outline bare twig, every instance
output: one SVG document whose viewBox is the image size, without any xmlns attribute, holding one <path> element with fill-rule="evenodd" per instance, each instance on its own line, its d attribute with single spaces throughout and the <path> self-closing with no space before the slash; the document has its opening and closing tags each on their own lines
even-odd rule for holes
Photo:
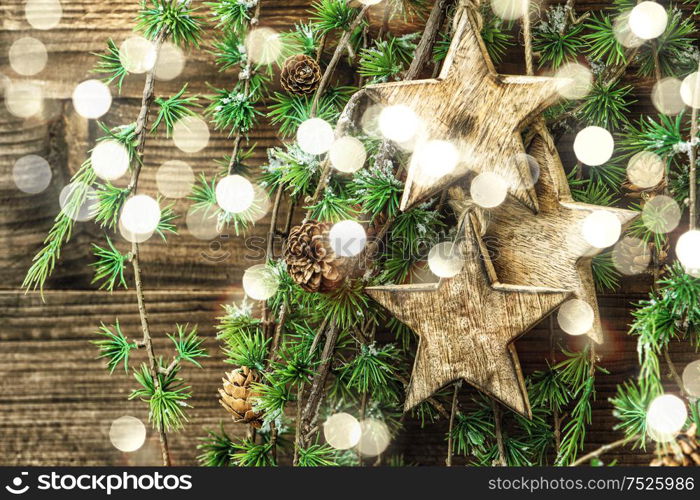
<svg viewBox="0 0 700 500">
<path fill-rule="evenodd" d="M 575 466 L 579 466 L 591 460 L 617 448 L 622 446 L 636 438 L 633 436 L 618 440 L 614 442 L 604 445 L 572 462 L 569 466 L 573 467 Z"/>
<path fill-rule="evenodd" d="M 448 433 L 448 449 L 446 461 L 446 466 L 452 466 L 453 450 L 453 433 L 455 417 L 457 412 L 458 402 L 458 394 L 463 382 L 459 381 L 454 383 L 454 388 L 451 406 L 451 410 L 450 415 Z"/>
<path fill-rule="evenodd" d="M 692 98 L 693 104 L 691 114 L 691 123 L 689 157 L 689 226 L 690 230 L 695 229 L 697 224 L 697 146 L 696 144 L 698 132 L 698 107 L 695 106 L 700 98 L 700 62 L 696 79 Z"/>
<path fill-rule="evenodd" d="M 506 466 L 507 464 L 503 435 L 502 430 L 502 411 L 498 402 L 492 398 L 491 401 L 494 419 L 495 426 L 494 430 L 499 454 L 498 459 L 494 461 L 494 465 Z"/>
</svg>

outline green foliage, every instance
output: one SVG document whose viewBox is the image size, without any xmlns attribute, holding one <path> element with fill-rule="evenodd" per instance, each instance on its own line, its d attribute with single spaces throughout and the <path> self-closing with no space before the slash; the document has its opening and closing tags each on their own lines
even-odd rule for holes
<svg viewBox="0 0 700 500">
<path fill-rule="evenodd" d="M 617 130 L 622 126 L 628 124 L 628 116 L 630 112 L 629 106 L 636 101 L 629 98 L 633 88 L 629 85 L 621 85 L 619 80 L 605 83 L 598 81 L 594 83 L 590 91 L 586 96 L 578 115 L 585 124 L 599 126 L 611 130 Z"/>
<path fill-rule="evenodd" d="M 118 251 L 109 237 L 106 237 L 108 248 L 101 247 L 96 244 L 92 244 L 93 253 L 98 260 L 90 265 L 95 268 L 95 275 L 90 283 L 96 283 L 102 281 L 99 288 L 111 291 L 117 286 L 128 288 L 125 280 L 124 273 L 126 263 L 129 259 L 129 255 L 125 255 Z"/>
<path fill-rule="evenodd" d="M 226 362 L 238 366 L 246 366 L 250 368 L 260 370 L 264 369 L 269 351 L 268 346 L 271 339 L 265 337 L 261 330 L 253 332 L 243 332 L 234 337 L 228 338 L 226 352 L 227 358 Z"/>
<path fill-rule="evenodd" d="M 631 236 L 641 239 L 644 244 L 652 242 L 657 250 L 662 250 L 667 242 L 668 238 L 666 231 L 669 209 L 675 202 L 671 198 L 661 203 L 645 203 L 643 207 L 641 203 L 633 203 L 630 208 L 640 212 L 640 216 L 635 219 L 630 225 L 627 232 Z"/>
<path fill-rule="evenodd" d="M 277 465 L 273 455 L 271 454 L 272 446 L 269 442 L 259 443 L 259 444 L 249 439 L 245 439 L 234 446 L 235 452 L 231 455 L 236 465 L 243 467 L 267 467 Z"/>
<path fill-rule="evenodd" d="M 211 16 L 216 22 L 216 26 L 224 32 L 242 33 L 246 28 L 252 16 L 251 11 L 255 6 L 257 2 L 254 0 L 219 0 L 215 2 L 206 2 L 203 4 L 211 9 Z"/>
<path fill-rule="evenodd" d="M 107 364 L 110 374 L 123 362 L 126 373 L 128 370 L 128 361 L 131 350 L 137 349 L 137 344 L 129 342 L 123 334 L 118 319 L 111 328 L 102 323 L 97 334 L 103 337 L 99 340 L 90 341 L 98 347 L 100 354 L 97 359 L 106 358 Z"/>
<path fill-rule="evenodd" d="M 151 128 L 151 133 L 155 133 L 160 125 L 164 123 L 166 130 L 166 136 L 170 137 L 176 122 L 181 119 L 188 116 L 195 116 L 195 111 L 191 108 L 200 106 L 197 102 L 199 96 L 184 96 L 187 89 L 186 83 L 179 92 L 167 99 L 161 98 L 156 98 L 154 102 L 158 109 L 156 117 Z"/>
<path fill-rule="evenodd" d="M 282 384 L 300 387 L 311 379 L 315 373 L 315 368 L 317 364 L 312 353 L 295 343 L 290 342 L 285 344 L 278 355 L 280 359 L 273 364 L 274 371 L 271 378 L 278 384 Z"/>
<path fill-rule="evenodd" d="M 585 24 L 585 26 L 589 32 L 583 38 L 587 41 L 589 46 L 588 53 L 592 60 L 603 63 L 607 66 L 618 66 L 627 62 L 627 57 L 625 52 L 625 48 L 618 40 L 615 31 L 615 27 L 613 19 L 610 15 L 604 14 L 597 15 L 593 14 Z"/>
<path fill-rule="evenodd" d="M 115 229 L 119 220 L 120 215 L 123 204 L 129 196 L 130 190 L 126 188 L 120 188 L 113 185 L 109 182 L 99 184 L 96 193 L 97 204 L 95 211 L 95 222 L 99 224 L 103 228 Z"/>
<path fill-rule="evenodd" d="M 455 452 L 466 456 L 485 452 L 488 440 L 494 437 L 494 422 L 493 415 L 489 407 L 481 406 L 476 409 L 468 413 L 459 412 L 455 415 L 455 419 L 452 433 L 447 435 L 452 439 Z"/>
<path fill-rule="evenodd" d="M 234 465 L 233 454 L 237 451 L 235 443 L 233 441 L 224 430 L 222 425 L 219 432 L 209 430 L 207 436 L 200 439 L 201 443 L 197 447 L 200 453 L 197 457 L 199 464 L 206 467 L 229 467 Z"/>
<path fill-rule="evenodd" d="M 306 448 L 299 448 L 298 453 L 299 454 L 298 461 L 299 459 L 298 465 L 302 467 L 316 467 L 339 466 L 335 459 L 335 450 L 326 444 L 314 444 Z"/>
<path fill-rule="evenodd" d="M 197 327 L 195 326 L 188 332 L 188 325 L 184 325 L 176 324 L 177 335 L 168 335 L 168 337 L 174 344 L 177 354 L 176 360 L 181 361 L 186 361 L 191 363 L 200 368 L 202 367 L 197 358 L 208 357 L 206 350 L 202 346 L 205 340 L 197 335 Z"/>
<path fill-rule="evenodd" d="M 206 111 L 211 118 L 217 130 L 228 130 L 230 137 L 236 133 L 247 133 L 255 124 L 261 112 L 255 108 L 259 94 L 259 86 L 251 86 L 251 90 L 246 90 L 244 82 L 239 81 L 231 92 L 225 89 L 213 88 L 215 94 L 207 97 L 211 102 Z"/>
<path fill-rule="evenodd" d="M 648 116 L 644 117 L 640 117 L 637 126 L 631 124 L 624 134 L 621 143 L 622 149 L 626 151 L 629 156 L 642 151 L 650 151 L 663 157 L 670 157 L 674 155 L 676 151 L 675 146 L 684 140 L 685 135 L 683 125 L 683 114 L 682 112 L 674 117 L 660 114 L 658 122 Z"/>
<path fill-rule="evenodd" d="M 358 73 L 361 75 L 369 78 L 368 83 L 375 83 L 386 82 L 392 79 L 396 79 L 402 71 L 404 71 L 411 61 L 416 48 L 416 34 L 411 34 L 398 37 L 390 35 L 385 39 L 376 41 L 374 47 L 363 49 L 360 54 L 360 59 Z"/>
<path fill-rule="evenodd" d="M 664 33 L 652 42 L 644 44 L 640 47 L 637 58 L 638 68 L 638 75 L 648 77 L 655 75 L 655 68 L 658 60 L 659 69 L 662 76 L 679 76 L 697 70 L 696 49 L 693 35 L 696 29 L 692 17 L 683 17 L 682 11 L 672 7 L 668 11 L 668 22 Z"/>
<path fill-rule="evenodd" d="M 161 207 L 161 215 L 157 226 L 156 227 L 155 232 L 161 237 L 164 242 L 166 241 L 166 233 L 177 234 L 177 228 L 172 222 L 179 217 L 173 209 L 175 203 L 173 202 Z M 162 199 L 159 195 L 158 201 L 159 206 L 162 203 Z"/>
<path fill-rule="evenodd" d="M 312 97 L 305 95 L 292 95 L 284 93 L 275 92 L 271 98 L 272 103 L 269 107 L 268 116 L 272 124 L 278 125 L 278 131 L 284 139 L 295 134 L 300 124 L 311 117 Z M 318 107 L 315 117 L 323 119 L 331 124 L 336 122 L 342 109 L 351 95 L 356 90 L 352 87 L 335 87 L 330 89 L 319 98 Z"/>
<path fill-rule="evenodd" d="M 220 227 L 233 227 L 235 235 L 238 235 L 248 229 L 254 222 L 253 215 L 259 211 L 259 204 L 256 200 L 247 210 L 237 213 L 227 212 L 220 208 L 216 200 L 216 185 L 219 179 L 215 177 L 209 182 L 202 172 L 192 187 L 192 192 L 187 198 L 194 202 L 192 206 L 192 213 L 203 212 L 202 218 L 217 218 L 216 224 Z"/>
<path fill-rule="evenodd" d="M 59 258 L 63 244 L 71 238 L 75 218 L 81 208 L 88 200 L 91 185 L 95 182 L 96 176 L 88 158 L 81 166 L 71 179 L 72 186 L 66 198 L 64 206 L 56 217 L 53 225 L 44 241 L 44 245 L 34 257 L 33 262 L 24 279 L 21 286 L 27 290 L 35 290 L 39 288 L 42 292 L 46 281 L 52 273 Z"/>
<path fill-rule="evenodd" d="M 385 166 L 376 166 L 358 171 L 349 187 L 352 196 L 355 202 L 362 207 L 363 211 L 373 220 L 381 213 L 385 213 L 387 217 L 395 217 L 399 211 L 400 200 L 403 190 L 403 183 L 395 177 L 390 164 Z"/>
<path fill-rule="evenodd" d="M 367 394 L 377 401 L 392 403 L 398 403 L 398 390 L 400 385 L 397 379 L 399 354 L 395 346 L 391 344 L 380 346 L 373 343 L 369 345 L 362 344 L 355 357 L 341 366 L 338 371 L 338 378 L 353 392 L 360 394 Z"/>
<path fill-rule="evenodd" d="M 567 15 L 566 10 L 558 6 L 548 10 L 543 21 L 534 29 L 533 50 L 540 54 L 539 67 L 550 66 L 555 69 L 567 62 L 576 58 L 584 49 L 586 45 L 582 37 L 583 25 L 577 25 L 571 26 L 567 29 L 562 31 L 559 25 L 564 21 L 558 17 Z"/>
<path fill-rule="evenodd" d="M 254 410 L 262 412 L 265 423 L 274 422 L 280 422 L 284 414 L 284 410 L 287 404 L 295 399 L 288 385 L 280 382 L 268 375 L 265 383 L 258 383 L 253 385 L 253 390 L 257 395 L 254 406 Z"/>
<path fill-rule="evenodd" d="M 118 90 L 120 93 L 124 79 L 128 73 L 122 64 L 120 57 L 120 51 L 115 42 L 110 38 L 107 42 L 107 50 L 103 53 L 91 53 L 98 58 L 97 63 L 91 71 L 91 73 L 104 75 L 102 80 L 108 84 L 115 83 Z"/>
<path fill-rule="evenodd" d="M 620 274 L 613 260 L 612 253 L 611 251 L 606 251 L 593 257 L 592 262 L 592 268 L 593 276 L 596 288 L 599 292 L 612 291 L 616 290 L 619 286 L 620 282 Z"/>
<path fill-rule="evenodd" d="M 489 55 L 495 64 L 500 63 L 507 50 L 514 45 L 513 37 L 508 31 L 504 29 L 504 23 L 501 19 L 494 15 L 485 15 L 482 11 L 483 22 L 481 31 L 481 35 Z M 445 58 L 448 46 L 443 46 L 438 48 L 436 43 L 436 49 L 441 53 L 439 61 Z"/>
<path fill-rule="evenodd" d="M 130 394 L 129 399 L 137 398 L 149 404 L 149 420 L 153 425 L 154 429 L 162 429 L 167 432 L 180 430 L 187 419 L 184 409 L 190 406 L 185 402 L 191 397 L 190 386 L 185 386 L 182 379 L 178 377 L 180 366 L 176 365 L 168 374 L 157 373 L 157 382 L 144 362 L 140 369 L 134 372 L 135 378 L 141 387 Z"/>
<path fill-rule="evenodd" d="M 280 186 L 284 186 L 291 197 L 303 198 L 314 193 L 320 172 L 320 163 L 317 156 L 306 153 L 295 144 L 290 144 L 284 148 L 272 148 L 268 150 L 268 165 L 263 167 L 263 183 L 268 189 L 271 194 Z"/>
<path fill-rule="evenodd" d="M 359 12 L 358 9 L 350 7 L 350 3 L 345 0 L 320 0 L 311 4 L 312 20 L 314 27 L 324 33 L 337 29 L 347 30 Z"/>
<path fill-rule="evenodd" d="M 296 23 L 292 31 L 284 33 L 282 35 L 284 43 L 283 45 L 285 58 L 299 54 L 304 54 L 315 59 L 320 46 L 320 33 L 312 24 Z"/>
<path fill-rule="evenodd" d="M 307 207 L 310 211 L 310 215 L 311 219 L 330 222 L 337 222 L 342 220 L 353 219 L 357 217 L 353 204 L 353 200 L 342 194 L 336 194 L 329 187 L 326 191 L 324 196 L 315 204 Z"/>
<path fill-rule="evenodd" d="M 528 378 L 528 392 L 530 396 L 531 403 L 533 407 L 543 407 L 550 411 L 560 411 L 570 402 L 571 398 L 568 385 L 558 369 L 550 367 L 546 370 L 536 371 Z"/>
<path fill-rule="evenodd" d="M 650 384 L 643 378 L 639 378 L 638 381 L 628 381 L 618 386 L 616 396 L 610 400 L 614 407 L 613 414 L 620 422 L 614 426 L 614 429 L 623 431 L 626 437 L 634 442 L 635 447 L 645 448 L 647 432 L 647 411 L 652 400 L 662 392 L 655 384 Z"/>
<path fill-rule="evenodd" d="M 233 67 L 247 63 L 247 54 L 242 39 L 234 32 L 225 32 L 223 38 L 218 39 L 213 42 L 213 50 L 210 52 L 214 55 L 217 66 L 219 66 L 219 71 L 224 71 Z"/>
<path fill-rule="evenodd" d="M 579 180 L 575 179 L 576 167 L 568 177 L 571 188 L 572 197 L 577 202 L 600 206 L 614 206 L 617 200 L 606 184 L 600 181 L 594 181 L 590 179 L 583 179 Z M 598 167 L 591 167 L 590 172 L 592 172 Z M 603 165 L 602 169 L 606 168 Z"/>
<path fill-rule="evenodd" d="M 142 32 L 145 37 L 154 40 L 163 32 L 177 45 L 185 48 L 198 47 L 201 39 L 202 25 L 202 18 L 195 14 L 196 10 L 190 7 L 190 2 L 175 0 L 140 0 L 140 10 L 136 18 L 137 23 L 136 28 Z"/>
<path fill-rule="evenodd" d="M 315 294 L 316 314 L 321 314 L 324 319 L 335 322 L 341 330 L 347 329 L 359 324 L 372 315 L 374 304 L 363 291 L 363 283 L 359 280 L 349 282 L 345 282 L 342 286 L 327 294 Z"/>
</svg>

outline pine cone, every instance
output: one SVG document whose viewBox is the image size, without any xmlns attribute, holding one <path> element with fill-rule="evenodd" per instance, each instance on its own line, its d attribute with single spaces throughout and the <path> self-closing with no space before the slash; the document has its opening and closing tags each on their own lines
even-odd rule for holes
<svg viewBox="0 0 700 500">
<path fill-rule="evenodd" d="M 344 267 L 345 259 L 338 257 L 331 248 L 328 239 L 329 224 L 316 221 L 309 221 L 291 229 L 284 250 L 284 258 L 286 262 L 288 272 L 295 282 L 308 292 L 327 292 L 337 288 L 342 282 L 346 274 Z"/>
<path fill-rule="evenodd" d="M 696 435 L 696 427 L 694 423 L 685 433 L 679 433 L 674 442 L 665 445 L 664 451 L 658 457 L 651 461 L 650 466 L 700 466 L 700 444 Z"/>
<path fill-rule="evenodd" d="M 302 54 L 288 57 L 288 59 L 284 62 L 281 74 L 281 85 L 287 92 L 300 95 L 313 93 L 318 88 L 321 78 L 321 69 L 316 61 L 310 57 Z"/>
<path fill-rule="evenodd" d="M 256 396 L 250 386 L 259 380 L 259 376 L 258 372 L 244 366 L 233 370 L 226 374 L 226 378 L 223 378 L 223 388 L 219 388 L 220 400 L 221 405 L 232 415 L 234 422 L 240 422 L 247 423 L 256 428 L 260 428 L 262 424 L 262 414 L 253 410 L 253 400 Z"/>
</svg>

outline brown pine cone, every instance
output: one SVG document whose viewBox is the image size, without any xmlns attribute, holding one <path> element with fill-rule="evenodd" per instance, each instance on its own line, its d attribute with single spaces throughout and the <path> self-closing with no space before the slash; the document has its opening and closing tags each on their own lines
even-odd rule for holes
<svg viewBox="0 0 700 500">
<path fill-rule="evenodd" d="M 300 95 L 313 93 L 318 88 L 321 78 L 321 69 L 316 61 L 310 57 L 303 54 L 299 54 L 288 58 L 284 63 L 281 75 L 281 85 L 287 92 Z"/>
<path fill-rule="evenodd" d="M 338 288 L 345 276 L 344 259 L 335 255 L 329 243 L 328 238 L 329 224 L 312 220 L 291 229 L 284 250 L 284 258 L 286 262 L 288 272 L 295 282 L 308 292 L 327 292 Z"/>
<path fill-rule="evenodd" d="M 256 428 L 260 428 L 263 422 L 262 417 L 262 413 L 254 411 L 253 406 L 254 398 L 258 395 L 252 391 L 251 385 L 259 380 L 259 376 L 258 372 L 244 366 L 230 371 L 223 380 L 223 388 L 219 388 L 220 399 L 220 403 L 232 416 L 234 422 L 240 422 L 249 424 Z"/>
<path fill-rule="evenodd" d="M 679 433 L 676 437 L 675 441 L 668 444 L 664 444 L 664 450 L 649 464 L 652 466 L 700 466 L 700 443 L 696 435 L 696 427 L 694 423 L 685 433 Z"/>
</svg>

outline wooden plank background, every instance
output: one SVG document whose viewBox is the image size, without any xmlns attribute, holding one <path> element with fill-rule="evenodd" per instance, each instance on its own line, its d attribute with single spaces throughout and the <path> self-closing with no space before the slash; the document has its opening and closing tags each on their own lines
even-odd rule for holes
<svg viewBox="0 0 700 500">
<path fill-rule="evenodd" d="M 89 242 L 102 236 L 93 223 L 78 223 L 73 238 L 64 250 L 62 262 L 48 284 L 44 303 L 37 294 L 26 294 L 18 288 L 58 209 L 58 194 L 98 136 L 98 128 L 75 114 L 69 99 L 75 85 L 88 77 L 95 59 L 89 53 L 103 50 L 108 36 L 119 42 L 130 35 L 137 0 L 62 0 L 64 18 L 53 31 L 33 31 L 24 19 L 24 0 L 4 0 L 0 6 L 0 76 L 16 78 L 6 59 L 9 46 L 17 37 L 31 35 L 45 42 L 49 52 L 47 68 L 33 79 L 42 84 L 49 99 L 43 116 L 26 120 L 16 119 L 0 104 L 0 363 L 0 465 L 141 465 L 159 463 L 157 436 L 150 431 L 147 445 L 135 454 L 122 454 L 110 445 L 107 434 L 111 420 L 127 413 L 146 419 L 144 404 L 125 400 L 133 384 L 122 371 L 110 376 L 95 356 L 95 348 L 88 343 L 100 321 L 110 322 L 117 316 L 128 335 L 138 336 L 138 313 L 132 292 L 99 293 L 91 284 Z M 144 281 L 157 349 L 165 345 L 165 335 L 176 322 L 198 323 L 212 357 L 205 361 L 203 370 L 187 367 L 187 378 L 193 386 L 194 397 L 189 426 L 172 438 L 174 464 L 195 464 L 197 439 L 228 418 L 216 401 L 216 391 L 225 365 L 212 327 L 223 303 L 238 299 L 241 272 L 253 262 L 240 237 L 219 238 L 212 243 L 191 237 L 181 218 L 182 234 L 165 244 L 154 238 L 143 246 Z M 599 354 L 610 375 L 600 377 L 587 447 L 592 448 L 619 438 L 607 399 L 614 394 L 616 384 L 637 372 L 635 344 L 625 333 L 630 319 L 630 302 L 640 298 L 649 285 L 644 279 L 628 280 L 618 293 L 600 296 L 601 314 L 608 337 Z M 216 171 L 215 160 L 230 152 L 231 140 L 215 132 L 207 148 L 198 154 L 182 154 L 163 135 L 149 140 L 140 190 L 155 193 L 155 168 L 173 157 L 187 161 L 196 173 Z M 444 464 L 446 423 L 442 422 L 423 428 L 408 418 L 405 427 L 392 446 L 392 453 L 402 454 L 407 463 Z M 184 73 L 173 82 L 158 82 L 157 95 L 170 95 L 188 81 L 193 92 L 207 93 L 206 83 L 230 87 L 236 74 L 217 72 L 212 56 L 203 50 L 189 52 Z M 34 153 L 49 159 L 54 177 L 50 187 L 40 195 L 27 195 L 15 189 L 11 169 L 18 157 Z M 261 24 L 283 31 L 307 15 L 309 0 L 262 0 Z M 106 122 L 114 126 L 135 120 L 143 79 L 130 75 L 120 96 L 116 96 Z M 544 366 L 544 358 L 549 351 L 549 333 L 542 324 L 517 343 L 525 374 Z M 275 128 L 264 122 L 251 133 L 251 142 L 258 144 L 252 162 L 263 163 L 266 148 L 279 143 Z M 645 464 L 650 458 L 643 453 L 626 451 L 608 455 L 623 464 Z M 521 54 L 514 51 L 500 68 L 502 72 L 520 72 Z M 674 344 L 673 356 L 681 367 L 697 357 Z M 649 109 L 648 88 L 643 85 L 637 110 Z M 560 144 L 565 161 L 571 158 L 570 138 L 565 137 Z M 268 220 L 263 218 L 250 235 L 264 237 Z M 409 24 L 397 22 L 391 28 L 402 33 L 416 29 Z M 578 3 L 601 9 L 607 2 L 587 1 Z M 184 216 L 187 202 L 179 201 L 174 209 Z M 226 424 L 231 433 L 241 432 L 241 428 Z M 376 22 L 382 12 L 371 15 Z"/>
</svg>

